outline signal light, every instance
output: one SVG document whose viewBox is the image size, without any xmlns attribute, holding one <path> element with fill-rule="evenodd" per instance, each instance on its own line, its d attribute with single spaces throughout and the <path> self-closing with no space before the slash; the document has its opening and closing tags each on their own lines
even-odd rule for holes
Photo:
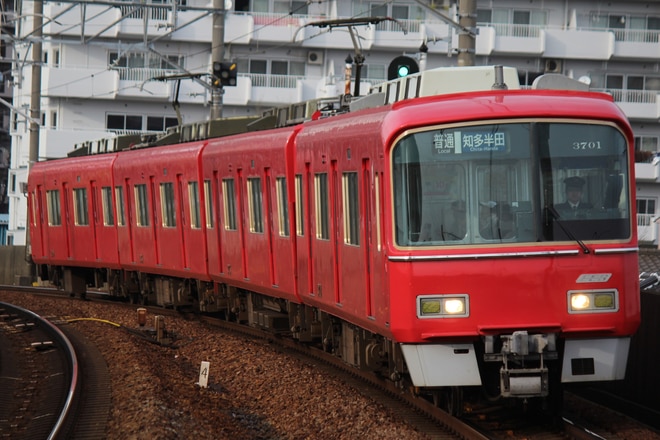
<svg viewBox="0 0 660 440">
<path fill-rule="evenodd" d="M 392 60 L 388 68 L 388 80 L 391 80 L 404 77 L 419 72 L 419 67 L 417 63 L 413 58 L 406 56 L 398 56 Z"/>
<path fill-rule="evenodd" d="M 213 73 L 214 77 L 213 84 L 216 86 L 222 85 L 223 86 L 236 86 L 237 82 L 237 67 L 236 63 L 220 62 L 213 62 Z"/>
</svg>

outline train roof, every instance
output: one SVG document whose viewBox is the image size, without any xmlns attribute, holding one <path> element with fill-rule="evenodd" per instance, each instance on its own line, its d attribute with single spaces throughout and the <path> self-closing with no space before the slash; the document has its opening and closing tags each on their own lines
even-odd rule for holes
<svg viewBox="0 0 660 440">
<path fill-rule="evenodd" d="M 172 127 L 163 133 L 155 134 L 139 134 L 123 135 L 75 144 L 74 149 L 68 153 L 68 157 L 83 156 L 196 141 L 299 124 L 309 120 L 320 119 L 370 108 L 379 107 L 414 98 L 491 90 L 516 90 L 521 89 L 516 68 L 511 67 L 495 66 L 471 66 L 469 67 L 446 67 L 429 70 L 381 83 L 371 88 L 368 95 L 355 97 L 347 95 L 331 98 L 323 98 L 271 109 L 258 116 L 235 117 L 216 119 Z M 578 90 L 588 91 L 588 85 L 559 74 L 546 74 L 536 79 L 532 86 L 533 89 Z"/>
</svg>

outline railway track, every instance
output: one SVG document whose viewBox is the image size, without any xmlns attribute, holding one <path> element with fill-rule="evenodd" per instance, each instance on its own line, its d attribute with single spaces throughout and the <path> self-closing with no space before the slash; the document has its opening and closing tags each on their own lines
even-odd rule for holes
<svg viewBox="0 0 660 440">
<path fill-rule="evenodd" d="M 3 416 L 0 422 L 0 434 L 13 438 L 57 438 L 65 432 L 67 420 L 73 409 L 74 397 L 79 392 L 78 383 L 79 371 L 77 358 L 72 345 L 61 331 L 46 320 L 27 310 L 0 302 L 2 339 L 0 358 L 0 387 L 3 391 L 0 403 L 0 412 Z"/>
<path fill-rule="evenodd" d="M 290 356 L 297 356 L 304 362 L 310 362 L 310 357 L 315 363 L 315 369 L 322 369 L 325 373 L 334 375 L 341 374 L 340 380 L 372 399 L 376 400 L 404 418 L 429 438 L 438 439 L 497 439 L 538 438 L 546 440 L 571 438 L 580 439 L 589 439 L 612 438 L 597 427 L 581 421 L 569 420 L 568 416 L 555 423 L 543 418 L 532 418 L 526 413 L 507 411 L 507 408 L 479 410 L 473 407 L 464 419 L 456 419 L 427 400 L 395 387 L 389 382 L 382 381 L 371 373 L 366 373 L 346 365 L 334 356 L 306 345 L 301 345 L 279 335 L 216 318 L 194 315 L 208 325 L 226 331 L 237 332 L 286 352 Z M 149 308 L 149 314 L 180 316 L 180 312 L 168 309 L 156 308 Z M 49 295 L 66 296 L 61 292 L 50 290 L 41 291 Z M 105 295 L 96 295 L 90 292 L 87 297 L 93 299 L 108 297 Z M 188 319 L 194 316 L 188 313 Z M 127 308 L 135 307 L 127 304 Z"/>
<path fill-rule="evenodd" d="M 94 345 L 72 329 L 58 327 L 56 321 L 51 321 L 22 308 L 6 303 L 0 303 L 0 333 L 3 337 L 0 346 L 0 389 L 4 390 L 0 397 L 0 436 L 15 439 L 61 439 L 82 440 L 103 438 L 105 434 L 105 424 L 109 407 L 109 393 L 110 385 L 104 360 Z"/>
</svg>

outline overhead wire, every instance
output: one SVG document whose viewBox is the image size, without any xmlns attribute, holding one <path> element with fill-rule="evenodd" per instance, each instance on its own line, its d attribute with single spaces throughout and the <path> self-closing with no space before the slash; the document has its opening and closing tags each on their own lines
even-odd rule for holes
<svg viewBox="0 0 660 440">
<path fill-rule="evenodd" d="M 282 15 L 244 34 L 235 37 L 231 40 L 223 42 L 226 46 L 247 36 L 252 35 L 268 27 L 273 26 L 293 15 L 298 11 L 314 3 L 321 4 L 327 0 L 309 0 L 292 10 L 286 15 Z M 110 64 L 108 67 L 95 73 L 89 74 L 88 76 L 69 81 L 47 89 L 42 89 L 42 95 L 46 96 L 58 89 L 72 85 L 81 81 L 90 79 L 111 69 Z M 98 98 L 102 96 L 110 96 L 125 90 L 136 88 L 140 88 L 138 84 L 112 90 L 101 94 L 94 94 L 84 97 L 77 97 L 80 99 L 91 99 Z M 126 47 L 118 51 L 118 59 L 124 54 L 129 53 L 140 47 L 145 52 L 145 43 L 141 43 L 135 44 L 130 44 Z M 195 52 L 188 52 L 188 57 L 202 54 L 209 53 L 208 47 Z M 306 37 L 303 41 L 319 37 L 330 31 L 330 29 L 321 31 L 317 34 Z M 208 64 L 200 64 L 186 69 L 193 72 L 197 69 L 208 68 Z M 269 49 L 274 49 L 291 46 L 293 43 L 283 43 L 283 44 L 268 46 Z M 146 41 L 146 47 L 154 43 L 157 39 Z M 366 10 L 358 14 L 354 17 L 370 13 Z M 391 4 L 393 0 L 388 0 L 381 5 Z M 67 30 L 71 29 L 74 26 L 70 26 Z M 211 51 L 215 47 L 211 46 Z M 18 95 L 19 97 L 28 95 Z M 61 32 L 57 34 L 61 36 Z"/>
</svg>

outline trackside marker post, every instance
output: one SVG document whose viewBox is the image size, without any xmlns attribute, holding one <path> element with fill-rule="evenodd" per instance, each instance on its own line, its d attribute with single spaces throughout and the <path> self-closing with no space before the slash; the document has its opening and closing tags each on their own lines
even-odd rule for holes
<svg viewBox="0 0 660 440">
<path fill-rule="evenodd" d="M 198 384 L 200 387 L 207 388 L 208 380 L 209 369 L 210 363 L 207 361 L 202 361 L 201 363 L 199 376 L 199 380 Z"/>
</svg>

